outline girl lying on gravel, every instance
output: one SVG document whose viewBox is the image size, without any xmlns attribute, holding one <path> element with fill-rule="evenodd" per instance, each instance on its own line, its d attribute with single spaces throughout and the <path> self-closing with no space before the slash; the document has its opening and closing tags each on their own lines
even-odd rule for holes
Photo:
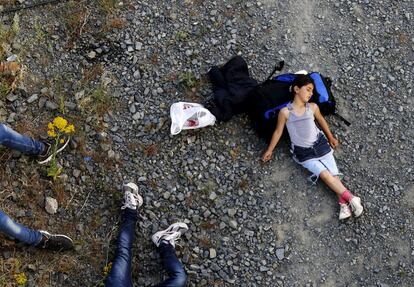
<svg viewBox="0 0 414 287">
<path fill-rule="evenodd" d="M 340 210 L 339 217 L 340 220 L 351 217 L 351 208 L 357 218 L 361 215 L 363 211 L 360 198 L 352 194 L 342 183 L 338 176 L 339 172 L 334 158 L 332 148 L 336 148 L 339 144 L 337 139 L 333 136 L 326 121 L 315 103 L 309 103 L 314 87 L 313 81 L 311 77 L 307 75 L 298 75 L 292 85 L 292 92 L 295 99 L 279 112 L 277 125 L 269 145 L 262 157 L 263 163 L 270 160 L 274 149 L 279 141 L 286 124 L 291 142 L 291 150 L 293 154 L 293 159 L 311 172 L 315 182 L 320 177 L 331 190 L 335 192 L 339 199 Z M 324 134 L 319 129 L 315 123 L 315 118 L 322 129 Z"/>
</svg>

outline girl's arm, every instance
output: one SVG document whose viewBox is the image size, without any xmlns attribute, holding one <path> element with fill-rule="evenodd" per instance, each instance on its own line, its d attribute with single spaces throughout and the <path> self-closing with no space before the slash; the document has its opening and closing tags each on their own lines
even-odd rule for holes
<svg viewBox="0 0 414 287">
<path fill-rule="evenodd" d="M 262 157 L 262 161 L 265 162 L 269 161 L 271 159 L 272 153 L 277 144 L 281 137 L 287 120 L 287 118 L 289 111 L 285 108 L 279 112 L 276 129 L 275 130 L 273 134 L 269 145 Z"/>
<path fill-rule="evenodd" d="M 321 113 L 318 106 L 316 104 L 312 103 L 311 106 L 314 113 L 315 118 L 319 124 L 326 136 L 332 148 L 336 148 L 339 144 L 338 140 L 334 137 L 329 128 L 328 124 Z"/>
</svg>

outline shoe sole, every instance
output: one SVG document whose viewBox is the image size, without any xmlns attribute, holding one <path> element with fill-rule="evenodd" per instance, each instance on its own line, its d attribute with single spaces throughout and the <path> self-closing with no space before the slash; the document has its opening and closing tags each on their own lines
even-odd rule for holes
<svg viewBox="0 0 414 287">
<path fill-rule="evenodd" d="M 68 138 L 62 147 L 57 150 L 56 153 L 57 154 L 64 150 L 68 144 L 70 140 L 70 137 L 68 137 Z M 49 162 L 52 159 L 53 155 L 48 156 L 45 160 L 41 161 L 38 162 L 38 164 L 42 165 Z"/>
<path fill-rule="evenodd" d="M 342 217 L 339 217 L 339 220 L 344 220 L 349 218 L 353 215 L 351 214 L 350 214 L 345 217 L 340 218 Z"/>
<path fill-rule="evenodd" d="M 186 232 L 189 228 L 188 228 L 187 224 L 186 224 L 182 222 L 178 222 L 171 225 L 166 229 L 161 231 L 156 232 L 152 237 L 152 239 L 153 243 L 157 246 L 159 246 L 160 240 L 162 236 L 161 235 L 161 234 L 165 234 L 173 232 L 179 232 L 182 234 Z M 185 231 L 180 231 L 183 230 Z"/>
</svg>

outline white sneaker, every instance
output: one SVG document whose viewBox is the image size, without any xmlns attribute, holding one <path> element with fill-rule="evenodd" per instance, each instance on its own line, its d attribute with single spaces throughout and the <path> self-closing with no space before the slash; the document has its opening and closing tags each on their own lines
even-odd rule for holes
<svg viewBox="0 0 414 287">
<path fill-rule="evenodd" d="M 339 204 L 340 206 L 339 220 L 341 220 L 351 217 L 352 214 L 351 211 L 350 207 L 346 203 L 344 204 Z"/>
<path fill-rule="evenodd" d="M 175 243 L 181 236 L 184 233 L 188 230 L 188 225 L 182 222 L 178 222 L 171 225 L 166 229 L 165 230 L 156 232 L 152 237 L 152 240 L 154 244 L 158 247 L 162 241 L 166 241 L 170 243 L 173 246 L 175 246 Z"/>
<path fill-rule="evenodd" d="M 349 203 L 356 217 L 359 217 L 363 212 L 363 207 L 361 203 L 361 199 L 359 197 L 355 196 L 350 200 L 350 202 Z"/>
<path fill-rule="evenodd" d="M 134 183 L 130 182 L 132 183 L 125 184 L 123 185 L 124 197 L 124 203 L 121 209 L 125 209 L 128 208 L 134 210 L 138 208 L 143 204 L 143 200 L 141 196 L 139 195 L 138 190 L 138 186 Z"/>
</svg>

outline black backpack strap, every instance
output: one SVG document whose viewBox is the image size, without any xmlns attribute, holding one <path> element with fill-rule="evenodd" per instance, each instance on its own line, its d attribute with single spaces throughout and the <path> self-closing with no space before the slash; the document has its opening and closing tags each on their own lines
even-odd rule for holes
<svg viewBox="0 0 414 287">
<path fill-rule="evenodd" d="M 337 117 L 343 121 L 347 126 L 349 126 L 352 124 L 342 116 L 339 114 L 335 112 L 333 115 Z"/>
<path fill-rule="evenodd" d="M 284 65 L 284 61 L 280 61 L 277 65 L 276 64 L 272 72 L 268 77 L 266 80 L 266 81 L 270 80 L 273 75 L 276 71 L 281 71 L 283 69 Z"/>
</svg>

